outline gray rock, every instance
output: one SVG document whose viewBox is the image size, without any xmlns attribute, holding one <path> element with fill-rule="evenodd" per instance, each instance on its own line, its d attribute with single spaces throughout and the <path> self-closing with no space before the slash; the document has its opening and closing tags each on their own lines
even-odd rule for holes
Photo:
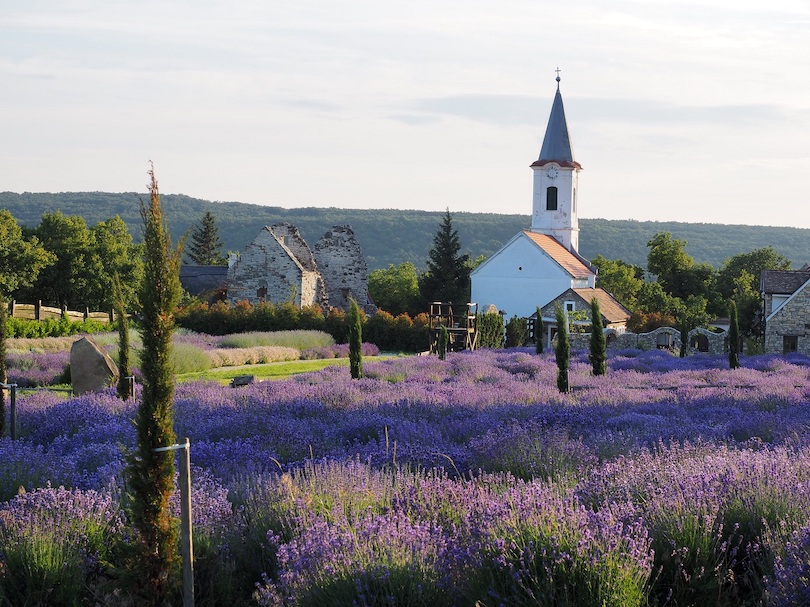
<svg viewBox="0 0 810 607">
<path fill-rule="evenodd" d="M 119 372 L 116 364 L 91 338 L 83 337 L 72 344 L 70 355 L 70 366 L 73 391 L 76 396 L 87 392 L 98 391 L 113 385 L 119 377 Z"/>
</svg>

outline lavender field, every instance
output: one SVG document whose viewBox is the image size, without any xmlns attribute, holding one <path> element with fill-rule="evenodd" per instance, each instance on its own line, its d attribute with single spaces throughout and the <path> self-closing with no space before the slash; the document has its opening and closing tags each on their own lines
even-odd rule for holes
<svg viewBox="0 0 810 607">
<path fill-rule="evenodd" d="M 649 605 L 810 605 L 810 359 L 800 356 L 743 358 L 743 368 L 729 371 L 724 357 L 698 356 L 681 359 L 659 352 L 623 351 L 611 355 L 608 376 L 592 377 L 585 353 L 574 353 L 570 394 L 557 393 L 553 357 L 511 350 L 391 359 L 365 363 L 366 379 L 352 381 L 343 367 L 234 389 L 207 382 L 178 385 L 175 411 L 177 436 L 191 438 L 197 605 L 550 605 L 644 606 Z M 127 532 L 122 513 L 124 452 L 134 446 L 133 415 L 136 404 L 117 401 L 112 392 L 68 400 L 43 392 L 18 399 L 20 440 L 0 439 L 0 604 L 126 605 L 126 597 L 116 594 L 114 561 Z"/>
</svg>

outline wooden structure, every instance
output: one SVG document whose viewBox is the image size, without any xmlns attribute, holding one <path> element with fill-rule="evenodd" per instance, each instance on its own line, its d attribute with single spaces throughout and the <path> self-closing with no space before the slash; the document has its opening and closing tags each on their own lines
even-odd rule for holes
<svg viewBox="0 0 810 607">
<path fill-rule="evenodd" d="M 429 307 L 429 353 L 438 353 L 439 338 L 442 326 L 447 328 L 449 341 L 447 351 L 476 350 L 478 338 L 478 303 L 470 303 L 457 305 L 447 302 L 432 302 Z"/>
<path fill-rule="evenodd" d="M 94 320 L 104 323 L 113 322 L 113 312 L 102 312 L 90 311 L 88 307 L 83 311 L 74 311 L 64 308 L 60 308 L 45 306 L 39 300 L 34 304 L 20 304 L 13 300 L 10 304 L 10 317 L 31 320 L 39 320 L 54 319 L 58 320 L 65 316 L 71 321 L 81 322 L 87 320 Z"/>
</svg>

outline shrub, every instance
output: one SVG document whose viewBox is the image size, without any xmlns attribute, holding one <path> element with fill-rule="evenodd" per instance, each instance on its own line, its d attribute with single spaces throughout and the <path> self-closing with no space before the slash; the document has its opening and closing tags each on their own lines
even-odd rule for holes
<svg viewBox="0 0 810 607">
<path fill-rule="evenodd" d="M 519 318 L 515 315 L 507 322 L 505 331 L 506 337 L 506 347 L 520 347 L 525 345 L 529 337 L 528 323 L 526 318 Z"/>
<path fill-rule="evenodd" d="M 502 316 L 496 312 L 488 312 L 479 315 L 478 322 L 478 331 L 479 335 L 478 342 L 479 346 L 485 348 L 500 349 L 504 346 L 505 332 L 504 325 Z"/>
</svg>

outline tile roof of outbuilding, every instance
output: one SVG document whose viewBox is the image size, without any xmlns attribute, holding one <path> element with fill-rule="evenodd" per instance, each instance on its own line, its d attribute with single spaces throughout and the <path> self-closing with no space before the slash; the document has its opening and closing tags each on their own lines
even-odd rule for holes
<svg viewBox="0 0 810 607">
<path fill-rule="evenodd" d="M 574 288 L 573 291 L 586 302 L 589 303 L 595 297 L 599 304 L 601 315 L 610 323 L 617 323 L 625 321 L 630 317 L 631 313 L 625 307 L 606 291 L 600 288 Z"/>
<path fill-rule="evenodd" d="M 761 289 L 764 293 L 773 294 L 792 294 L 806 282 L 810 279 L 810 270 L 764 270 L 761 275 Z"/>
</svg>

